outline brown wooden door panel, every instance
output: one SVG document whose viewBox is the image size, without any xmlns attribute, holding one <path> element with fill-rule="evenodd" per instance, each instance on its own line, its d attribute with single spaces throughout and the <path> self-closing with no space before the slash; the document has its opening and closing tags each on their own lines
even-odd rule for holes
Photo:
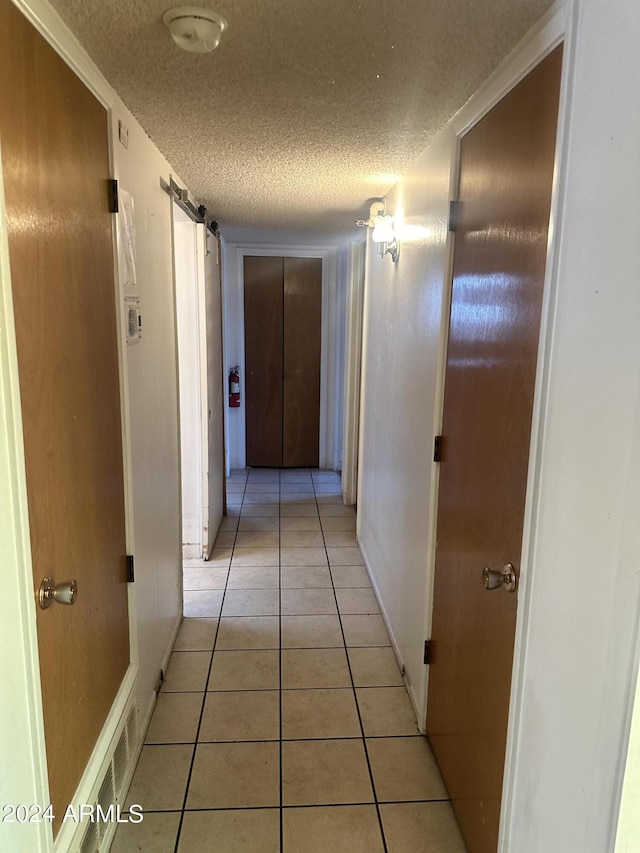
<svg viewBox="0 0 640 853">
<path fill-rule="evenodd" d="M 498 838 L 516 616 L 517 596 L 502 589 L 487 592 L 480 583 L 483 566 L 500 569 L 509 561 L 518 567 L 521 550 L 540 318 L 544 281 L 553 172 L 562 52 L 561 46 L 544 60 L 462 139 L 460 157 L 460 214 L 455 237 L 453 286 L 445 386 L 432 638 L 433 652 L 429 678 L 427 730 L 471 853 L 496 853 Z"/>
<path fill-rule="evenodd" d="M 244 262 L 245 363 L 246 409 L 246 439 L 247 465 L 259 467 L 281 467 L 283 462 L 282 449 L 283 397 L 283 257 L 245 257 Z"/>
<path fill-rule="evenodd" d="M 317 467 L 319 459 L 320 371 L 321 343 L 322 273 L 322 260 L 313 258 L 284 258 L 284 348 L 283 467 Z"/>
<path fill-rule="evenodd" d="M 261 467 L 317 467 L 319 462 L 320 370 L 322 289 L 322 260 L 317 258 L 247 257 L 244 264 L 246 410 L 246 443 L 247 465 Z"/>
<path fill-rule="evenodd" d="M 107 115 L 104 109 L 9 0 L 0 0 L 0 124 L 23 419 L 30 530 L 35 589 L 46 574 L 58 581 L 78 579 L 78 601 L 73 607 L 54 605 L 46 611 L 37 610 L 37 620 L 47 756 L 51 796 L 58 822 L 72 797 L 129 664 L 123 470 L 111 221 L 106 197 L 109 174 Z"/>
</svg>

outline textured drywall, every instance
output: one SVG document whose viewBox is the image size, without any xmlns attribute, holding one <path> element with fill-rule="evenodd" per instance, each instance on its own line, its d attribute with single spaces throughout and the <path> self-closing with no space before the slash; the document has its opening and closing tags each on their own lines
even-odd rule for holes
<svg viewBox="0 0 640 853">
<path fill-rule="evenodd" d="M 354 219 L 368 213 L 367 198 L 383 195 L 418 157 L 421 151 L 551 3 L 547 0 L 410 0 L 392 4 L 383 0 L 328 0 L 322 4 L 301 0 L 213 0 L 198 5 L 213 7 L 229 21 L 219 48 L 210 54 L 190 54 L 175 46 L 160 17 L 171 0 L 52 0 L 54 6 L 157 145 L 218 222 L 227 241 L 307 242 L 314 237 L 333 242 L 353 235 Z"/>
<path fill-rule="evenodd" d="M 433 504 L 432 481 L 433 475 L 432 444 L 438 421 L 438 388 L 448 243 L 449 177 L 456 144 L 453 131 L 445 128 L 389 196 L 389 210 L 402 213 L 400 256 L 395 265 L 389 256 L 381 259 L 370 243 L 366 267 L 360 439 L 358 513 L 358 539 L 383 608 L 423 728 L 426 711 L 424 706 L 426 670 L 423 659 L 426 624 L 430 618 L 429 598 L 432 585 L 430 567 Z"/>
</svg>

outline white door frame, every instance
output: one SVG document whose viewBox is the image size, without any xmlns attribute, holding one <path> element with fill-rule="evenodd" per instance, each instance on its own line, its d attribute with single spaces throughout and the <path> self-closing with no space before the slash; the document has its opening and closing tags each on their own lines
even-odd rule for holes
<svg viewBox="0 0 640 853">
<path fill-rule="evenodd" d="M 0 560 L 3 566 L 3 594 L 0 598 L 0 624 L 2 628 L 2 689 L 11 700 L 0 702 L 0 766 L 4 769 L 0 776 L 0 804 L 49 804 L 49 794 L 34 596 L 19 381 L 2 172 L 2 161 L 0 155 L 0 422 L 5 426 L 0 432 L 0 493 L 3 497 L 3 511 L 0 515 Z M 45 851 L 53 849 L 52 827 L 47 821 L 37 824 L 0 823 L 0 845 L 1 849 Z"/>
<path fill-rule="evenodd" d="M 224 274 L 225 377 L 232 366 L 239 365 L 241 381 L 241 407 L 230 412 L 227 405 L 225 412 L 228 460 L 227 467 L 246 467 L 245 401 L 244 326 L 244 283 L 243 272 L 245 256 L 273 256 L 322 258 L 322 316 L 319 467 L 339 471 L 342 454 L 342 390 L 340 362 L 344 340 L 344 326 L 341 320 L 341 297 L 338 279 L 338 250 L 334 247 L 318 247 L 278 245 L 232 245 L 226 246 Z"/>
</svg>

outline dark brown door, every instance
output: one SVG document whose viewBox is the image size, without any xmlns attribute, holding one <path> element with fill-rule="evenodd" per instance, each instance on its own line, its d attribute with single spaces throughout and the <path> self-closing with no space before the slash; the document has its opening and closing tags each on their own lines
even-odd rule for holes
<svg viewBox="0 0 640 853">
<path fill-rule="evenodd" d="M 55 605 L 44 611 L 36 607 L 47 758 L 51 797 L 58 824 L 74 793 L 129 664 L 123 472 L 111 221 L 107 197 L 109 170 L 107 116 L 105 110 L 9 0 L 0 1 L 0 126 L 23 421 L 30 531 L 35 590 L 44 576 L 78 580 L 78 599 L 74 606 Z"/>
<path fill-rule="evenodd" d="M 487 592 L 481 580 L 484 566 L 499 570 L 511 562 L 519 572 L 535 378 L 553 173 L 562 50 L 558 47 L 462 139 L 460 157 L 460 216 L 456 226 L 452 302 L 446 374 L 433 619 L 433 662 L 430 668 L 427 731 L 471 853 L 495 853 L 497 848 L 518 593 L 499 588 Z"/>
<path fill-rule="evenodd" d="M 284 385 L 283 394 L 283 467 L 317 467 L 319 456 L 319 428 L 322 276 L 322 259 L 296 258 L 284 258 L 284 331 L 283 364 Z"/>
<path fill-rule="evenodd" d="M 246 434 L 247 466 L 317 467 L 319 458 L 320 375 L 321 339 L 322 260 L 313 258 L 246 257 L 244 270 L 245 280 L 245 324 Z"/>
<path fill-rule="evenodd" d="M 283 308 L 284 303 L 283 280 L 283 257 L 244 257 L 244 272 L 245 374 L 246 378 L 246 443 L 247 465 L 259 467 L 283 467 Z"/>
</svg>

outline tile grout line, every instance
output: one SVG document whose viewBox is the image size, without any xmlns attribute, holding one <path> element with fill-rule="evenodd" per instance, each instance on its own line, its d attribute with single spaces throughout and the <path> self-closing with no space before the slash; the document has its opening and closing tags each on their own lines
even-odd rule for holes
<svg viewBox="0 0 640 853">
<path fill-rule="evenodd" d="M 365 734 L 349 657 L 342 619 L 342 615 L 340 611 L 327 548 L 324 529 L 321 521 L 321 528 L 329 573 L 331 578 L 332 588 L 336 605 L 336 609 L 344 644 L 344 649 L 354 701 L 360 727 L 361 737 L 372 789 L 384 853 L 388 853 L 388 849 L 383 826 L 376 788 L 371 765 Z M 315 484 L 312 477 L 314 494 L 316 499 L 316 505 L 318 509 L 318 515 L 321 520 Z"/>
<path fill-rule="evenodd" d="M 207 676 L 204 687 L 202 703 L 196 731 L 191 760 L 185 790 L 174 848 L 174 853 L 178 853 L 187 802 L 195 761 L 198 744 L 198 741 L 203 719 L 207 696 L 207 690 L 212 669 L 215 650 L 219 632 L 222 615 L 222 610 L 226 593 L 238 529 L 236 527 L 236 538 L 234 538 L 234 545 L 231 550 L 231 555 L 227 577 L 220 605 L 220 610 L 213 643 Z M 248 479 L 248 475 L 240 504 L 239 519 L 241 516 L 241 510 L 244 500 Z"/>
<path fill-rule="evenodd" d="M 202 807 L 189 809 L 189 813 L 207 812 L 222 812 L 231 811 L 236 812 L 260 810 L 265 811 L 273 811 L 275 806 L 234 806 L 226 805 L 224 806 Z M 336 803 L 313 805 L 305 804 L 292 804 L 284 807 L 288 810 L 315 808 L 351 808 L 355 806 L 362 807 L 370 807 L 374 803 L 368 802 L 351 801 L 346 803 Z M 405 805 L 439 803 L 451 803 L 447 798 L 425 798 L 410 800 L 393 800 L 385 801 L 383 805 Z M 179 814 L 182 809 L 152 809 L 146 810 L 143 814 Z M 352 738 L 349 740 L 359 740 Z"/>
</svg>

